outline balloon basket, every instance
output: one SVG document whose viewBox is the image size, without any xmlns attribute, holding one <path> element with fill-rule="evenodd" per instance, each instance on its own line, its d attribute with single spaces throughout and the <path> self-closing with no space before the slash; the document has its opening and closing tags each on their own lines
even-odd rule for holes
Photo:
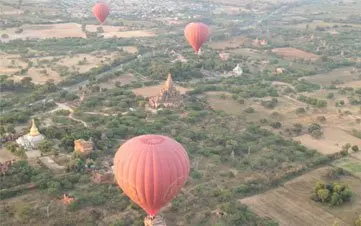
<svg viewBox="0 0 361 226">
<path fill-rule="evenodd" d="M 152 216 L 149 215 L 144 218 L 144 226 L 166 226 L 166 224 L 164 218 L 158 215 L 154 216 Z"/>
</svg>

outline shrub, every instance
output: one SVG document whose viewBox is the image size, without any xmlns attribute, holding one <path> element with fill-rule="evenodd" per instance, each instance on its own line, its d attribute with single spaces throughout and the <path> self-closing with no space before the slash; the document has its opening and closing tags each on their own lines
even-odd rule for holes
<svg viewBox="0 0 361 226">
<path fill-rule="evenodd" d="M 306 113 L 306 110 L 303 108 L 297 108 L 296 110 L 296 114 L 302 114 Z"/>
<path fill-rule="evenodd" d="M 359 151 L 359 147 L 357 145 L 353 145 L 355 146 L 351 146 L 353 147 L 351 148 L 354 152 L 358 152 Z"/>
<path fill-rule="evenodd" d="M 282 127 L 282 124 L 279 122 L 273 122 L 269 125 L 272 127 L 276 129 L 278 129 Z"/>
<path fill-rule="evenodd" d="M 251 107 L 250 107 L 246 109 L 245 108 L 244 112 L 249 113 L 253 113 L 256 111 Z"/>
<path fill-rule="evenodd" d="M 352 196 L 352 192 L 345 184 L 335 183 L 326 184 L 322 181 L 318 181 L 315 186 L 314 190 L 311 196 L 311 199 L 317 202 L 328 203 L 333 206 L 341 205 L 342 204 L 346 202 L 351 201 L 350 200 Z"/>
</svg>

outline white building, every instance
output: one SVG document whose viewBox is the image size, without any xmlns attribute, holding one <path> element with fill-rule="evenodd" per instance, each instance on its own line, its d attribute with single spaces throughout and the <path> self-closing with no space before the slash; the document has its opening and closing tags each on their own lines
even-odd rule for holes
<svg viewBox="0 0 361 226">
<path fill-rule="evenodd" d="M 237 65 L 233 70 L 233 74 L 237 76 L 241 76 L 243 74 L 243 70 L 241 66 L 238 64 Z"/>
<path fill-rule="evenodd" d="M 32 125 L 29 133 L 23 136 L 19 137 L 16 141 L 16 143 L 20 146 L 24 147 L 27 151 L 31 151 L 32 150 L 37 149 L 37 145 L 43 140 L 46 138 L 41 134 L 39 132 L 37 127 L 36 126 L 34 119 L 32 119 Z"/>
</svg>

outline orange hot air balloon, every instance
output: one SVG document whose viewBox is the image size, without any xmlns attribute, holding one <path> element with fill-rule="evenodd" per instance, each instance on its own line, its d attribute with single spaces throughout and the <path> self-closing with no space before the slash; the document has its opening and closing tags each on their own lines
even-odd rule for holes
<svg viewBox="0 0 361 226">
<path fill-rule="evenodd" d="M 92 11 L 95 17 L 96 17 L 100 24 L 102 24 L 105 20 L 109 14 L 110 10 L 108 6 L 108 5 L 103 2 L 98 2 L 93 6 Z"/>
<path fill-rule="evenodd" d="M 189 175 L 190 168 L 188 154 L 182 145 L 173 139 L 166 136 L 149 134 L 135 137 L 127 141 L 120 147 L 115 155 L 114 162 L 114 175 L 119 186 L 129 198 L 146 211 L 149 215 L 154 216 L 158 213 L 158 211 L 175 197 L 183 186 Z"/>
<path fill-rule="evenodd" d="M 184 32 L 184 34 L 186 39 L 190 45 L 191 45 L 195 52 L 198 52 L 202 44 L 208 40 L 209 34 L 209 29 L 207 25 L 202 23 L 190 23 L 185 27 Z"/>
</svg>

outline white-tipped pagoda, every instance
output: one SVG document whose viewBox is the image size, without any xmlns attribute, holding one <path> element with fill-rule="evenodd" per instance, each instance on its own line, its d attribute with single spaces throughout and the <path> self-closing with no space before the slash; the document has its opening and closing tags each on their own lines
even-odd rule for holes
<svg viewBox="0 0 361 226">
<path fill-rule="evenodd" d="M 37 145 L 43 140 L 46 138 L 39 132 L 34 120 L 33 118 L 32 120 L 32 125 L 29 133 L 23 136 L 19 137 L 16 141 L 16 143 L 24 148 L 28 151 L 30 151 L 36 149 L 37 149 Z"/>
</svg>

